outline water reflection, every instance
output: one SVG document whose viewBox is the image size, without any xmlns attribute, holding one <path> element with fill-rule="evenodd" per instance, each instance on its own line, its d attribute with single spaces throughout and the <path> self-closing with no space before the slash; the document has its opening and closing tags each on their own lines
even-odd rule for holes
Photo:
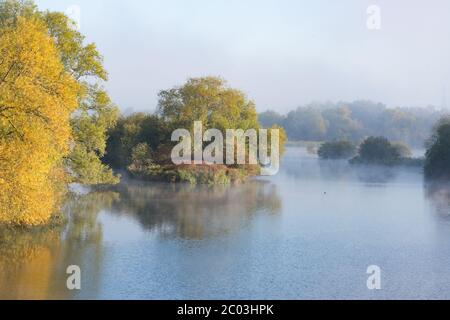
<svg viewBox="0 0 450 320">
<path fill-rule="evenodd" d="M 56 274 L 54 269 L 57 264 L 60 251 L 60 235 L 58 231 L 38 232 L 24 232 L 4 229 L 0 231 L 0 299 L 14 299 L 18 298 L 29 299 L 44 299 L 49 297 L 50 293 L 53 290 L 51 278 Z"/>
<path fill-rule="evenodd" d="M 161 184 L 148 184 L 130 181 L 122 184 L 110 191 L 95 191 L 82 195 L 72 195 L 65 205 L 67 223 L 60 227 L 35 230 L 0 229 L 0 299 L 72 299 L 82 297 L 97 297 L 102 287 L 101 282 L 104 265 L 105 246 L 103 229 L 109 225 L 100 219 L 101 214 L 108 216 L 120 216 L 137 221 L 142 229 L 153 232 L 162 238 L 203 239 L 227 235 L 243 228 L 258 214 L 277 214 L 281 209 L 281 201 L 276 188 L 272 183 L 256 180 L 245 184 L 234 186 L 214 186 L 216 187 Z M 69 265 L 79 265 L 84 275 L 81 292 L 73 292 L 66 289 L 66 270 Z"/>
<path fill-rule="evenodd" d="M 355 171 L 359 181 L 368 184 L 385 184 L 393 180 L 397 177 L 399 168 L 395 168 L 378 166 L 356 166 Z"/>
<path fill-rule="evenodd" d="M 448 266 L 450 262 L 450 185 L 424 184 L 420 170 L 409 168 L 387 169 L 349 166 L 346 162 L 328 163 L 289 149 L 279 175 L 234 186 L 198 186 L 145 183 L 126 181 L 115 188 L 72 197 L 66 204 L 67 224 L 59 228 L 29 232 L 0 229 L 0 299 L 97 299 L 323 299 L 338 298 L 345 299 L 448 298 L 450 293 Z M 367 290 L 366 265 L 381 264 L 386 272 L 385 289 L 375 293 Z M 66 289 L 66 267 L 77 264 L 82 269 L 82 291 L 72 293 Z"/>
<path fill-rule="evenodd" d="M 113 213 L 134 217 L 145 229 L 156 233 L 163 238 L 170 238 L 193 239 L 199 240 L 229 234 L 246 226 L 257 213 L 277 214 L 281 209 L 281 201 L 276 185 L 260 180 L 255 180 L 244 184 L 229 186 L 201 186 L 158 184 L 148 184 L 136 182 L 123 183 L 117 188 L 120 195 L 120 201 L 116 201 L 113 206 Z"/>
<path fill-rule="evenodd" d="M 88 284 L 88 288 L 95 291 L 98 286 L 99 275 L 102 265 L 102 227 L 97 221 L 97 216 L 101 209 L 106 209 L 111 206 L 112 202 L 117 199 L 117 194 L 110 192 L 104 192 L 98 193 L 94 192 L 83 196 L 73 196 L 65 205 L 68 222 L 63 226 L 42 229 L 33 231 L 4 228 L 0 229 L 0 299 L 67 299 L 74 298 L 74 293 L 66 289 L 66 268 L 70 265 L 79 265 L 83 271 L 91 275 L 92 279 Z"/>
<path fill-rule="evenodd" d="M 414 171 L 414 169 L 397 167 L 376 166 L 362 165 L 352 165 L 346 160 L 321 160 L 312 157 L 302 158 L 291 158 L 287 157 L 283 162 L 284 170 L 289 176 L 298 180 L 325 181 L 332 181 L 361 182 L 367 184 L 383 184 L 391 182 L 398 178 L 399 173 L 406 171 Z"/>
<path fill-rule="evenodd" d="M 428 183 L 426 186 L 426 196 L 430 201 L 436 213 L 443 219 L 450 220 L 450 184 L 446 183 Z"/>
</svg>

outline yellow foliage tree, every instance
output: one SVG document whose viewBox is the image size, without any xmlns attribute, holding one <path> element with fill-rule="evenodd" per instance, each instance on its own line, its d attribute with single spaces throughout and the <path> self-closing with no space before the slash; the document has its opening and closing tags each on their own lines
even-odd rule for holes
<svg viewBox="0 0 450 320">
<path fill-rule="evenodd" d="M 47 223 L 58 204 L 63 186 L 65 174 L 62 164 L 63 157 L 69 153 L 71 137 L 70 115 L 77 108 L 79 85 L 64 69 L 54 42 L 48 35 L 46 27 L 36 19 L 19 17 L 13 26 L 0 29 L 0 224 L 38 225 Z"/>
</svg>

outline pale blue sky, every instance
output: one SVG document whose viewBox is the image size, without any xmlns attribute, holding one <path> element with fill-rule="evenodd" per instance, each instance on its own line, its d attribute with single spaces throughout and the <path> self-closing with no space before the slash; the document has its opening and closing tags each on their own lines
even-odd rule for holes
<svg viewBox="0 0 450 320">
<path fill-rule="evenodd" d="M 134 0 L 36 0 L 40 8 L 63 11 L 73 4 L 81 8 L 81 30 L 89 40 L 95 42 L 104 56 L 110 79 L 107 86 L 114 100 L 122 109 L 151 110 L 155 108 L 159 90 L 182 84 L 187 78 L 208 75 L 218 75 L 228 80 L 231 86 L 239 88 L 257 103 L 258 110 L 274 109 L 283 112 L 312 101 L 370 99 L 386 103 L 390 106 L 422 106 L 431 105 L 442 106 L 445 94 L 450 106 L 450 1 L 442 0 L 423 1 L 419 0 L 341 0 L 278 1 L 248 0 L 166 0 L 162 1 Z M 381 30 L 371 31 L 366 28 L 367 8 L 374 3 L 381 8 Z"/>
</svg>

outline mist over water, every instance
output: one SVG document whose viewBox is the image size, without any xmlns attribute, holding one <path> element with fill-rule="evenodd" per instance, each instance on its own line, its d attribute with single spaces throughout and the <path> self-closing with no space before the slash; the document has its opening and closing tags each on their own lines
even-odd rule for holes
<svg viewBox="0 0 450 320">
<path fill-rule="evenodd" d="M 279 174 L 273 177 L 256 178 L 244 184 L 233 186 L 192 186 L 126 181 L 112 190 L 79 195 L 65 205 L 70 219 L 64 228 L 33 233 L 6 231 L 0 233 L 0 298 L 120 299 L 319 299 L 450 298 L 450 186 L 424 184 L 421 168 L 352 167 L 346 162 L 321 161 L 300 148 L 288 148 Z M 66 267 L 75 264 L 82 269 L 82 290 L 71 292 L 66 289 Z M 368 291 L 366 268 L 371 265 L 379 265 L 382 272 L 382 291 Z"/>
<path fill-rule="evenodd" d="M 162 89 L 183 83 L 187 78 L 208 75 L 219 75 L 229 80 L 232 86 L 240 88 L 255 100 L 259 112 L 271 109 L 284 113 L 313 101 L 352 101 L 356 99 L 368 99 L 392 106 L 433 106 L 450 108 L 450 46 L 448 40 L 450 35 L 449 2 L 444 0 L 434 0 L 428 3 L 417 0 L 388 1 L 350 0 L 335 2 L 323 0 L 309 1 L 278 0 L 218 1 L 208 4 L 203 1 L 184 2 L 180 0 L 156 1 L 78 0 L 82 30 L 89 40 L 97 43 L 105 57 L 105 64 L 110 74 L 108 88 L 114 100 L 124 110 L 131 108 L 136 111 L 153 110 L 157 104 L 157 93 Z M 64 11 L 75 3 L 71 0 L 36 0 L 37 4 L 44 9 Z M 368 9 L 372 4 L 380 8 L 380 29 L 374 30 L 367 29 Z"/>
</svg>

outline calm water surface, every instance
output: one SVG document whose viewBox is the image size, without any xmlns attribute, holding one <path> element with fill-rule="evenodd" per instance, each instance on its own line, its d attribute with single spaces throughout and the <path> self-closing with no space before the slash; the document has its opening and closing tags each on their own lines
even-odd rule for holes
<svg viewBox="0 0 450 320">
<path fill-rule="evenodd" d="M 450 298 L 450 187 L 424 185 L 420 169 L 353 168 L 343 162 L 322 162 L 307 154 L 303 149 L 288 149 L 279 174 L 273 177 L 258 178 L 242 185 L 227 187 L 214 187 L 125 182 L 113 190 L 79 195 L 65 205 L 70 218 L 66 227 L 57 230 L 27 232 L 0 231 L 0 298 L 52 299 L 347 299 Z M 74 292 L 66 290 L 66 267 L 77 264 L 82 269 L 82 290 Z M 379 265 L 382 271 L 382 291 L 369 291 L 366 285 L 368 265 Z"/>
</svg>

